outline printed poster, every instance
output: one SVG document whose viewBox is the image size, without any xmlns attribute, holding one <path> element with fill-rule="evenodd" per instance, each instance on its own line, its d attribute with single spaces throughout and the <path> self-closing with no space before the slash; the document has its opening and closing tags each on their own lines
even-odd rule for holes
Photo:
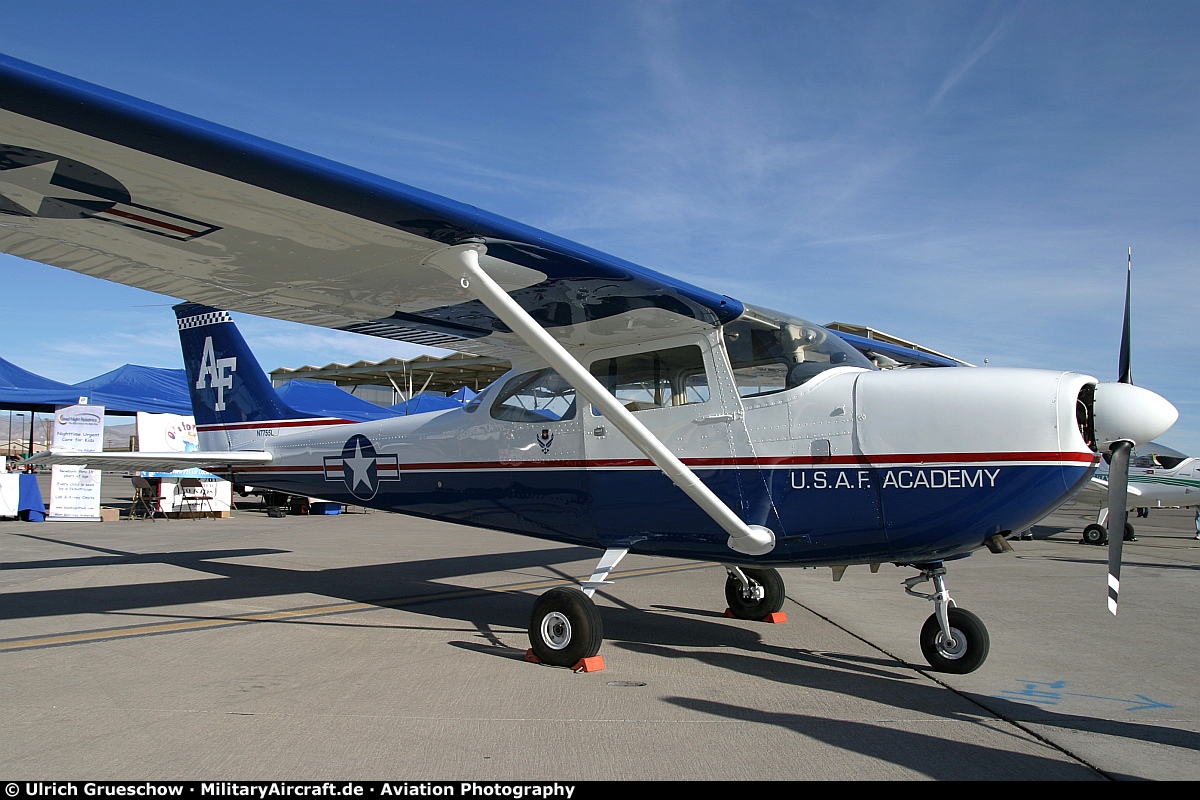
<svg viewBox="0 0 1200 800">
<path fill-rule="evenodd" d="M 54 465 L 52 471 L 50 506 L 47 521 L 100 521 L 101 471 L 77 466 Z M 104 406 L 88 405 L 83 397 L 80 404 L 58 408 L 55 413 L 52 449 L 85 452 L 102 452 L 103 446 Z"/>
</svg>

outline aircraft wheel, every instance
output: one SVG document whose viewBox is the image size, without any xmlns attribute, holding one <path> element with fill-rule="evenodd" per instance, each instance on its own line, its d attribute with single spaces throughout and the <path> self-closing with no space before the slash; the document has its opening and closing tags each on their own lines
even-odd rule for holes
<svg viewBox="0 0 1200 800">
<path fill-rule="evenodd" d="M 988 654 L 990 646 L 990 637 L 981 620 L 974 614 L 961 608 L 953 607 L 948 610 L 948 619 L 954 642 L 946 642 L 935 614 L 930 616 L 923 625 L 920 637 L 921 649 L 928 662 L 935 670 L 956 674 L 966 674 L 972 672 L 982 665 Z"/>
<path fill-rule="evenodd" d="M 1085 527 L 1083 531 L 1083 542 L 1088 544 L 1097 545 L 1105 545 L 1108 540 L 1108 530 L 1102 525 L 1094 523 Z"/>
<path fill-rule="evenodd" d="M 748 599 L 743 595 L 741 582 L 733 575 L 729 575 L 725 587 L 725 593 L 728 606 L 736 619 L 760 620 L 782 609 L 785 599 L 785 587 L 783 579 L 777 570 L 773 568 L 759 569 L 741 568 L 747 578 L 763 587 L 764 595 L 762 599 L 757 601 Z"/>
<path fill-rule="evenodd" d="M 1124 528 L 1124 534 L 1123 541 L 1137 541 L 1134 526 L 1127 521 Z"/>
<path fill-rule="evenodd" d="M 572 667 L 582 659 L 596 655 L 601 647 L 603 636 L 602 622 L 597 608 L 591 598 L 579 589 L 571 587 L 558 587 L 540 596 L 534 605 L 528 629 L 529 638 L 534 655 L 543 663 L 555 666 Z"/>
</svg>

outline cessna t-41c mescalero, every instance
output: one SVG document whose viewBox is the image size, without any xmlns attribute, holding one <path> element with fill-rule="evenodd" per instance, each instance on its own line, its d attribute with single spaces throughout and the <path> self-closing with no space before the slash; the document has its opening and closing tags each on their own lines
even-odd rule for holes
<svg viewBox="0 0 1200 800">
<path fill-rule="evenodd" d="M 0 62 L 0 249 L 18 256 L 183 299 L 176 310 L 202 451 L 190 454 L 87 454 L 89 466 L 207 466 L 245 484 L 597 548 L 604 553 L 582 588 L 554 588 L 536 601 L 528 629 L 534 656 L 547 664 L 571 666 L 598 653 L 602 623 L 591 596 L 627 552 L 712 561 L 727 567 L 727 604 L 734 616 L 758 620 L 779 611 L 786 597 L 777 567 L 895 563 L 916 569 L 904 589 L 934 603 L 919 638 L 933 668 L 966 673 L 982 664 L 990 643 L 982 621 L 950 600 L 944 564 L 981 548 L 1005 549 L 1004 538 L 1055 509 L 1090 479 L 1102 452 L 1121 453 L 1166 431 L 1177 417 L 1174 407 L 1148 390 L 1071 372 L 964 368 L 879 370 L 863 352 L 885 357 L 884 346 L 714 293 L 480 210 L 7 58 Z M 362 423 L 301 414 L 280 401 L 230 320 L 230 310 L 506 358 L 513 369 L 463 409 Z M 33 458 L 39 463 L 79 463 L 79 455 L 48 453 Z M 1115 613 L 1117 574 L 1108 589 Z"/>
</svg>

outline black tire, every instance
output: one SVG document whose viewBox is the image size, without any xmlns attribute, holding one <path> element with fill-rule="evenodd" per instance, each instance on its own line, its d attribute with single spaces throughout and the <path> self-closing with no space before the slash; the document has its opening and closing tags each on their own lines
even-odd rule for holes
<svg viewBox="0 0 1200 800">
<path fill-rule="evenodd" d="M 736 618 L 751 620 L 761 620 L 771 614 L 781 610 L 785 600 L 785 584 L 778 570 L 772 568 L 760 569 L 741 568 L 747 578 L 763 586 L 764 590 L 764 597 L 757 602 L 749 600 L 743 596 L 741 583 L 734 575 L 729 575 L 725 587 L 725 594 L 729 609 Z"/>
<path fill-rule="evenodd" d="M 986 660 L 990 647 L 990 637 L 981 620 L 974 614 L 961 608 L 953 607 L 948 610 L 948 620 L 955 642 L 953 647 L 946 647 L 936 615 L 931 615 L 923 625 L 920 637 L 921 649 L 927 661 L 937 671 L 955 674 L 966 674 L 974 671 Z"/>
<path fill-rule="evenodd" d="M 1107 544 L 1108 538 L 1108 530 L 1102 525 L 1094 523 L 1085 527 L 1083 531 L 1083 543 L 1100 546 Z"/>
<path fill-rule="evenodd" d="M 1134 526 L 1130 523 L 1126 521 L 1124 529 L 1124 534 L 1123 541 L 1137 541 Z"/>
<path fill-rule="evenodd" d="M 558 587 L 540 596 L 534 605 L 528 629 L 529 640 L 534 654 L 540 662 L 555 666 L 572 667 L 582 659 L 597 655 L 603 640 L 602 620 L 592 599 L 579 589 L 571 587 Z"/>
</svg>

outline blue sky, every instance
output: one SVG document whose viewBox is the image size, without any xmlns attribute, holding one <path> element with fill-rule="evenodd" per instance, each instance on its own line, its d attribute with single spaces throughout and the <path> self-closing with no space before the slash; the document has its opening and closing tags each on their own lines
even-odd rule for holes
<svg viewBox="0 0 1200 800">
<path fill-rule="evenodd" d="M 1192 2 L 707 2 L 126 2 L 1 2 L 0 52 L 466 202 L 740 299 L 826 322 L 836 320 L 873 326 L 977 364 L 1072 369 L 1115 380 L 1127 248 L 1134 248 L 1134 381 L 1171 399 L 1183 416 L 1162 442 L 1200 455 L 1200 382 L 1197 378 L 1200 288 L 1200 4 Z M 127 363 L 180 367 L 169 299 L 0 255 L 6 309 L 2 357 L 48 377 L 73 383 Z M 248 317 L 238 320 L 266 368 L 415 354 L 404 345 Z"/>
</svg>

